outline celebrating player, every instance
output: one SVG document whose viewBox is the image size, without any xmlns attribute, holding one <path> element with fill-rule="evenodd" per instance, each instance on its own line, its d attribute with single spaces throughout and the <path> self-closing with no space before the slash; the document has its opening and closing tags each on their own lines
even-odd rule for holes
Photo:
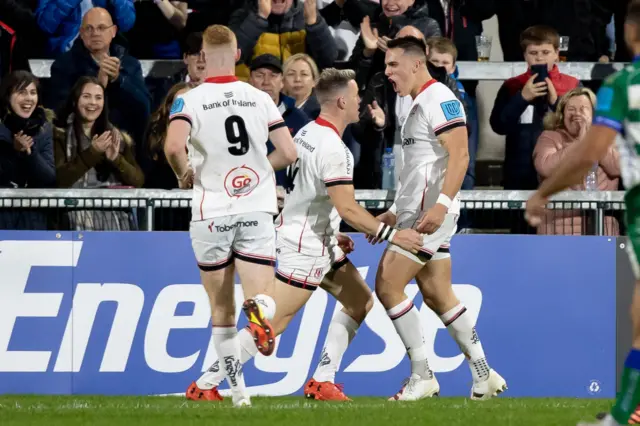
<svg viewBox="0 0 640 426">
<path fill-rule="evenodd" d="M 612 143 L 616 141 L 620 153 L 622 176 L 627 192 L 625 197 L 627 221 L 630 243 L 627 248 L 636 279 L 636 283 L 631 310 L 633 329 L 632 348 L 627 357 L 621 380 L 621 387 L 611 412 L 599 424 L 609 426 L 636 423 L 636 419 L 629 421 L 640 402 L 640 306 L 640 267 L 638 260 L 640 253 L 640 176 L 640 134 L 636 131 L 640 120 L 637 111 L 639 94 L 633 90 L 640 82 L 640 1 L 635 0 L 629 6 L 624 29 L 625 42 L 635 57 L 633 64 L 607 78 L 598 93 L 596 109 L 593 124 L 583 139 L 575 146 L 573 151 L 541 185 L 528 201 L 526 207 L 526 218 L 532 226 L 538 226 L 542 221 L 549 197 L 581 181 L 594 164 L 605 156 Z"/>
<path fill-rule="evenodd" d="M 237 81 L 234 75 L 235 65 L 240 56 L 235 35 L 226 26 L 212 25 L 203 33 L 203 53 L 206 64 L 206 82 L 177 98 L 172 106 L 165 150 L 167 158 L 178 178 L 181 188 L 194 187 L 190 234 L 202 281 L 208 295 L 212 314 L 213 338 L 217 353 L 223 360 L 223 370 L 230 383 L 235 406 L 250 405 L 240 362 L 240 349 L 235 322 L 234 279 L 237 270 L 246 296 L 253 297 L 246 300 L 243 307 L 254 332 L 264 339 L 256 341 L 260 349 L 266 352 L 273 350 L 273 332 L 268 319 L 276 311 L 274 300 L 262 294 L 272 285 L 275 260 L 275 234 L 272 217 L 277 211 L 274 170 L 282 169 L 296 160 L 296 148 L 277 108 L 267 94 L 245 83 Z M 267 157 L 266 139 L 272 140 L 276 150 Z M 188 141 L 188 154 L 185 148 Z"/>
<path fill-rule="evenodd" d="M 456 230 L 456 224 L 460 209 L 458 195 L 468 164 L 468 150 L 464 111 L 460 102 L 446 86 L 434 80 L 427 70 L 426 44 L 416 37 L 401 37 L 388 42 L 386 56 L 386 73 L 398 96 L 412 95 L 413 101 L 401 133 L 405 162 L 400 175 L 401 188 L 391 209 L 378 217 L 391 227 L 397 223 L 399 229 L 416 229 L 427 234 L 417 255 L 391 244 L 382 256 L 376 279 L 376 294 L 385 308 L 406 348 L 411 362 L 411 375 L 400 391 L 390 400 L 416 400 L 437 395 L 440 387 L 428 364 L 424 336 L 418 311 L 404 292 L 406 285 L 415 277 L 426 305 L 437 313 L 467 358 L 473 378 L 471 399 L 488 399 L 506 389 L 506 383 L 488 364 L 470 314 L 457 298 L 452 289 L 449 243 Z"/>
<path fill-rule="evenodd" d="M 283 210 L 276 220 L 278 234 L 277 247 L 278 268 L 276 274 L 273 297 L 277 303 L 278 309 L 272 322 L 276 335 L 282 333 L 293 317 L 304 305 L 319 285 L 336 297 L 344 307 L 332 320 L 319 366 L 304 388 L 305 396 L 319 400 L 348 400 L 340 387 L 334 384 L 334 377 L 346 349 L 372 305 L 371 292 L 354 266 L 346 258 L 342 250 L 351 251 L 353 243 L 347 236 L 338 234 L 340 217 L 356 229 L 398 245 L 408 252 L 416 252 L 422 245 L 422 236 L 410 228 L 398 231 L 374 218 L 356 202 L 353 184 L 353 157 L 340 138 L 346 126 L 357 121 L 359 116 L 359 96 L 354 71 L 327 69 L 321 74 L 315 90 L 321 109 L 319 118 L 303 127 L 295 136 L 298 152 L 298 159 L 288 172 L 292 182 L 292 191 L 287 199 Z M 217 399 L 217 387 L 224 377 L 217 362 L 195 383 L 205 399 Z M 240 341 L 243 348 L 241 362 L 246 362 L 256 354 L 251 335 L 246 329 L 240 332 Z"/>
</svg>

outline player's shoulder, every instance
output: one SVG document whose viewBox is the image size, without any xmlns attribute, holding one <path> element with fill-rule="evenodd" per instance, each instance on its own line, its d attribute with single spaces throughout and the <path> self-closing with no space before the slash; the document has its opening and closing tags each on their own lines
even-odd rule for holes
<svg viewBox="0 0 640 426">
<path fill-rule="evenodd" d="M 433 103 L 446 101 L 453 100 L 457 100 L 457 98 L 452 90 L 444 84 L 438 81 L 436 81 L 425 89 L 420 95 L 422 103 Z"/>
</svg>

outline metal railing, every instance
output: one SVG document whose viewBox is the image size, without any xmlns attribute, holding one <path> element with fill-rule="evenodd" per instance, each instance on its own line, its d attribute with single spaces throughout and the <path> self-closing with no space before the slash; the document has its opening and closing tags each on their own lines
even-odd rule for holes
<svg viewBox="0 0 640 426">
<path fill-rule="evenodd" d="M 488 80 L 501 81 L 521 74 L 526 71 L 527 65 L 523 62 L 483 62 L 457 61 L 460 80 Z M 587 62 L 565 62 L 557 64 L 561 72 L 582 80 L 601 80 L 624 67 L 626 63 L 610 63 L 606 64 Z M 144 77 L 169 77 L 185 67 L 181 60 L 140 60 L 142 71 Z M 38 59 L 33 59 L 29 61 L 32 72 L 39 78 L 49 78 L 51 74 L 51 66 L 54 60 Z"/>
<path fill-rule="evenodd" d="M 59 211 L 68 212 L 91 211 L 126 211 L 135 212 L 136 220 L 141 223 L 140 228 L 149 231 L 155 230 L 157 222 L 166 217 L 166 211 L 181 211 L 183 215 L 182 221 L 188 221 L 192 192 L 185 190 L 120 189 L 0 189 L 0 209 L 20 211 Z M 592 191 L 569 191 L 553 196 L 548 207 L 552 210 L 568 212 L 573 211 L 593 223 L 593 235 L 607 235 L 605 224 L 607 216 L 618 215 L 624 210 L 624 192 Z M 479 213 L 490 211 L 510 218 L 503 220 L 510 222 L 522 218 L 522 214 L 531 191 L 477 190 L 461 192 L 461 207 L 469 214 L 474 212 Z M 356 199 L 364 207 L 372 211 L 382 211 L 393 203 L 394 191 L 378 190 L 356 190 Z M 509 229 L 509 223 L 495 223 L 495 227 Z"/>
</svg>

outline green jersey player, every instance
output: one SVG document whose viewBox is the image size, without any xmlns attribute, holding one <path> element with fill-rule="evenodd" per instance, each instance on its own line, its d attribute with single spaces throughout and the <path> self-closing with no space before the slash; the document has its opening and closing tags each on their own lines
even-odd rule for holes
<svg viewBox="0 0 640 426">
<path fill-rule="evenodd" d="M 552 176 L 545 180 L 529 200 L 526 207 L 526 217 L 531 225 L 536 226 L 540 224 L 549 197 L 582 180 L 594 163 L 604 157 L 611 144 L 615 141 L 619 149 L 623 181 L 628 190 L 625 196 L 626 210 L 626 218 L 630 242 L 629 254 L 636 277 L 636 284 L 632 304 L 633 339 L 632 348 L 626 360 L 621 380 L 621 388 L 611 412 L 598 424 L 609 426 L 626 425 L 640 402 L 640 270 L 638 262 L 640 258 L 640 0 L 633 0 L 629 6 L 624 29 L 625 41 L 635 58 L 632 64 L 606 79 L 599 92 L 593 124 L 584 139 L 576 145 L 572 156 L 560 165 Z"/>
</svg>

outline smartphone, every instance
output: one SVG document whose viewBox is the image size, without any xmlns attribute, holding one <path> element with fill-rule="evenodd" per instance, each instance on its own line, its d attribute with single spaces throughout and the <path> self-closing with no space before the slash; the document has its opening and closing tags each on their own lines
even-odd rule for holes
<svg viewBox="0 0 640 426">
<path fill-rule="evenodd" d="M 531 73 L 533 74 L 537 74 L 537 76 L 534 81 L 534 83 L 537 83 L 544 82 L 548 75 L 549 77 L 547 64 L 539 64 L 537 65 L 533 65 L 529 68 L 531 68 Z"/>
</svg>

